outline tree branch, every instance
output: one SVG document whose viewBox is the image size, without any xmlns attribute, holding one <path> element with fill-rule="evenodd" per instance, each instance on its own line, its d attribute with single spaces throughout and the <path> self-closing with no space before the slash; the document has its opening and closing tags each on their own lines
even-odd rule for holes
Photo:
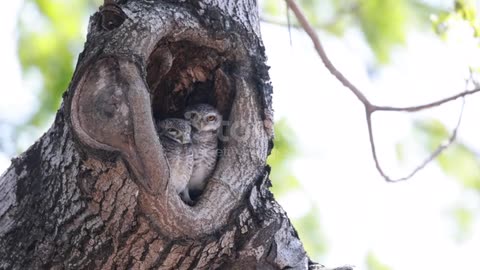
<svg viewBox="0 0 480 270">
<path fill-rule="evenodd" d="M 315 29 L 328 29 L 334 27 L 341 20 L 351 14 L 357 12 L 359 5 L 358 3 L 354 3 L 346 7 L 337 10 L 334 17 L 325 22 L 314 24 L 312 27 Z M 262 14 L 260 18 L 261 22 L 267 23 L 275 25 L 289 27 L 297 29 L 304 28 L 296 22 L 289 22 L 289 17 L 287 17 L 287 22 L 275 19 L 275 16 L 269 16 L 266 14 Z M 287 13 L 288 15 L 289 9 L 287 6 Z"/>
<path fill-rule="evenodd" d="M 363 93 L 340 72 L 333 64 L 328 57 L 315 31 L 306 18 L 294 0 L 285 0 L 288 7 L 292 10 L 300 24 L 312 41 L 316 50 L 327 70 L 355 95 L 360 102 L 364 105 L 366 113 L 366 118 L 372 155 L 375 163 L 376 169 L 387 182 L 394 182 L 408 180 L 421 170 L 432 161 L 453 143 L 456 137 L 462 118 L 465 100 L 465 96 L 474 94 L 480 91 L 480 87 L 473 90 L 468 90 L 450 97 L 433 102 L 421 105 L 409 107 L 401 107 L 381 106 L 373 105 Z M 382 169 L 378 159 L 375 145 L 371 118 L 373 113 L 377 111 L 411 112 L 415 112 L 436 107 L 455 100 L 459 98 L 463 99 L 461 111 L 457 124 L 448 140 L 442 144 L 427 158 L 418 166 L 410 172 L 407 176 L 396 179 L 390 178 Z"/>
<path fill-rule="evenodd" d="M 455 141 L 457 134 L 463 115 L 464 107 L 466 98 L 462 97 L 462 105 L 459 117 L 456 125 L 450 136 L 447 141 L 439 145 L 421 164 L 416 167 L 406 176 L 394 179 L 390 178 L 383 170 L 379 162 L 376 150 L 371 118 L 372 113 L 367 112 L 366 116 L 368 128 L 369 137 L 371 148 L 372 155 L 376 166 L 377 170 L 384 179 L 388 182 L 396 182 L 408 180 L 424 168 L 445 150 Z"/>
<path fill-rule="evenodd" d="M 333 64 L 328 57 L 315 31 L 306 18 L 303 13 L 298 6 L 293 0 L 285 0 L 287 3 L 289 8 L 292 10 L 300 24 L 304 29 L 311 39 L 317 52 L 328 71 L 333 75 L 346 87 L 351 90 L 354 95 L 364 104 L 369 107 L 373 107 L 369 101 L 362 92 L 345 77 Z"/>
<path fill-rule="evenodd" d="M 404 112 L 416 112 L 427 109 L 433 108 L 444 104 L 455 100 L 459 98 L 464 98 L 465 96 L 474 94 L 478 92 L 480 92 L 480 88 L 476 88 L 478 89 L 469 90 L 459 93 L 450 97 L 426 104 L 416 106 L 408 107 L 398 107 L 382 106 L 378 106 L 374 105 L 374 111 L 383 111 Z"/>
</svg>

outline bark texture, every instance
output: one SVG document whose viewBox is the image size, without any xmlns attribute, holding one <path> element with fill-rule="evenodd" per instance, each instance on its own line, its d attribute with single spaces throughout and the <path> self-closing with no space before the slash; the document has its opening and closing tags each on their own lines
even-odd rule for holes
<svg viewBox="0 0 480 270">
<path fill-rule="evenodd" d="M 310 262 L 295 231 L 286 215 L 269 191 L 269 168 L 266 164 L 266 158 L 273 144 L 271 93 L 264 51 L 260 36 L 256 0 L 166 0 L 162 1 L 142 0 L 133 1 L 121 0 L 109 2 L 91 17 L 87 41 L 71 83 L 52 127 L 34 145 L 13 161 L 11 167 L 0 177 L 0 269 L 296 269 L 321 268 Z M 169 169 L 153 124 L 156 118 L 179 116 L 184 107 L 197 102 L 205 102 L 215 105 L 228 121 L 221 144 L 223 153 L 205 191 L 193 207 L 184 204 L 168 184 Z"/>
</svg>

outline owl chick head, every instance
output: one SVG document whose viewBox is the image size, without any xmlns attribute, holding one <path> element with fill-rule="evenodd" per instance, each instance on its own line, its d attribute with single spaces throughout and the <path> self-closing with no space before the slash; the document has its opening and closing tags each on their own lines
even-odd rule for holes
<svg viewBox="0 0 480 270">
<path fill-rule="evenodd" d="M 186 144 L 191 143 L 191 127 L 190 122 L 183 119 L 175 118 L 170 118 L 159 121 L 157 124 L 159 130 L 159 134 L 161 137 L 168 138 L 178 143 L 182 144 Z"/>
<path fill-rule="evenodd" d="M 222 123 L 222 116 L 217 109 L 210 105 L 206 104 L 196 104 L 198 105 L 189 106 L 185 111 L 184 116 L 191 124 L 197 131 L 215 131 L 219 129 Z"/>
</svg>

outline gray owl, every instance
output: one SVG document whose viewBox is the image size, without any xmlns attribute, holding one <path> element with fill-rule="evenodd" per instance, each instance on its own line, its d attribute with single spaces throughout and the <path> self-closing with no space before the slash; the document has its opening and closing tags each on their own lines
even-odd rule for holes
<svg viewBox="0 0 480 270">
<path fill-rule="evenodd" d="M 183 115 L 191 124 L 193 128 L 192 133 L 192 145 L 194 156 L 194 165 L 192 175 L 188 184 L 188 188 L 192 194 L 198 194 L 204 189 L 206 182 L 213 172 L 217 161 L 217 149 L 218 147 L 217 132 L 222 123 L 222 117 L 218 111 L 213 107 L 207 104 L 199 104 L 188 107 Z"/>
<path fill-rule="evenodd" d="M 187 204 L 192 204 L 192 200 L 190 198 L 187 186 L 189 180 L 192 174 L 193 164 L 193 153 L 191 141 L 191 127 L 189 122 L 183 119 L 171 118 L 157 122 L 157 125 L 160 141 L 165 151 L 170 170 L 170 175 L 169 184 L 173 185 L 174 189 Z"/>
</svg>

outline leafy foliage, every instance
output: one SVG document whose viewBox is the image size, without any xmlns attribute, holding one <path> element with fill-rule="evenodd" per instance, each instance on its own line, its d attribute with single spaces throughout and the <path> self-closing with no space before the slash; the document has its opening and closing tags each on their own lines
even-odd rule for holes
<svg viewBox="0 0 480 270">
<path fill-rule="evenodd" d="M 313 260 L 319 261 L 321 257 L 327 250 L 326 238 L 323 232 L 322 227 L 319 216 L 320 209 L 317 207 L 312 207 L 305 215 L 299 218 L 291 220 L 297 231 L 306 251 Z M 311 204 L 314 205 L 313 201 Z"/>
<path fill-rule="evenodd" d="M 360 0 L 358 4 L 358 18 L 360 25 L 367 40 L 381 63 L 385 63 L 388 62 L 391 49 L 394 45 L 403 44 L 405 41 L 406 30 L 409 12 L 408 9 L 408 2 L 395 0 Z"/>
<path fill-rule="evenodd" d="M 294 191 L 302 191 L 302 185 L 296 177 L 292 173 L 290 165 L 293 159 L 299 154 L 295 147 L 295 135 L 285 119 L 283 119 L 275 123 L 275 135 L 274 147 L 271 154 L 266 162 L 272 167 L 272 169 L 270 177 L 273 183 L 272 192 L 278 197 L 284 196 Z M 326 251 L 325 238 L 322 231 L 319 216 L 319 209 L 313 206 L 309 211 L 299 218 L 291 219 L 308 253 L 314 258 L 318 258 Z M 310 205 L 314 205 L 313 200 L 309 197 Z"/>
<path fill-rule="evenodd" d="M 470 148 L 461 142 L 457 142 L 443 152 L 437 159 L 438 164 L 446 174 L 456 179 L 467 188 L 475 189 L 480 191 L 480 159 Z M 449 137 L 449 132 L 443 124 L 437 120 L 430 120 L 428 121 L 420 121 L 415 124 L 418 138 L 423 138 L 423 143 L 430 152 L 437 148 L 441 143 Z"/>
<path fill-rule="evenodd" d="M 404 44 L 406 39 L 406 34 L 414 22 L 416 27 L 429 26 L 430 22 L 429 16 L 443 11 L 420 0 L 336 0 L 322 1 L 302 0 L 298 1 L 311 24 L 320 29 L 336 35 L 342 35 L 348 29 L 357 29 L 361 31 L 380 64 L 385 64 L 389 62 L 391 53 L 396 46 L 400 46 Z M 263 3 L 263 12 L 269 15 L 277 18 L 276 21 L 283 21 L 286 13 L 286 7 L 278 4 L 278 0 L 265 0 Z"/>
<path fill-rule="evenodd" d="M 81 48 L 81 43 L 84 38 L 83 26 L 85 25 L 87 12 L 93 5 L 93 1 L 76 1 L 58 0 L 54 1 L 40 0 L 31 0 L 26 2 L 25 7 L 20 17 L 19 28 L 19 58 L 25 75 L 36 73 L 40 75 L 41 85 L 38 95 L 38 109 L 28 122 L 27 126 L 43 127 L 59 106 L 61 101 L 61 96 L 67 87 L 72 75 L 76 58 Z"/>
<path fill-rule="evenodd" d="M 294 142 L 295 136 L 292 129 L 288 125 L 287 120 L 283 119 L 275 123 L 275 136 L 274 147 L 271 154 L 268 158 L 267 163 L 273 168 L 271 174 L 271 179 L 273 179 L 273 183 L 272 192 L 278 196 L 282 196 L 294 190 L 298 190 L 301 186 L 297 178 L 292 173 L 289 165 L 298 153 L 297 153 Z"/>
<path fill-rule="evenodd" d="M 473 232 L 474 228 L 473 227 L 475 217 L 475 213 L 473 209 L 459 205 L 461 206 L 456 206 L 452 209 L 451 214 L 453 217 L 456 224 L 456 231 L 455 236 L 457 241 L 461 241 L 466 240 L 470 237 Z"/>
<path fill-rule="evenodd" d="M 99 0 L 80 1 L 76 0 L 27 0 L 19 25 L 19 56 L 25 76 L 39 75 L 38 109 L 25 126 L 20 128 L 17 132 L 45 126 L 60 105 L 61 95 L 67 87 L 73 72 L 75 61 L 85 34 L 82 30 L 87 21 L 87 16 L 101 4 Z M 480 37 L 480 28 L 474 0 L 454 0 L 454 9 L 450 11 L 441 9 L 420 0 L 298 0 L 311 23 L 318 28 L 338 36 L 352 29 L 361 31 L 379 63 L 384 64 L 389 62 L 392 49 L 405 43 L 407 33 L 413 24 L 417 27 L 429 26 L 432 21 L 436 33 L 445 38 L 459 25 L 468 24 L 474 37 Z M 275 147 L 267 162 L 273 167 L 271 176 L 274 194 L 279 197 L 296 190 L 302 190 L 302 185 L 292 172 L 290 165 L 294 157 L 300 154 L 295 149 L 295 136 L 285 120 L 280 120 L 275 127 L 276 132 Z M 465 187 L 480 191 L 480 160 L 466 144 L 458 143 L 437 158 L 438 165 L 449 175 L 456 179 Z M 316 207 L 312 207 L 304 216 L 292 221 L 297 229 L 308 252 L 315 257 L 320 256 L 326 248 Z M 429 152 L 449 135 L 446 129 L 439 121 L 432 120 L 417 123 L 416 136 L 423 139 L 423 144 Z M 275 18 L 278 22 L 286 23 L 286 5 L 277 0 L 263 0 L 261 12 Z M 472 231 L 473 213 L 471 209 L 460 206 L 451 211 L 462 233 Z M 368 270 L 390 270 L 370 252 L 367 257 Z M 401 144 L 397 144 L 397 153 L 402 159 L 407 155 Z M 292 23 L 296 25 L 292 15 Z"/>
<path fill-rule="evenodd" d="M 445 173 L 456 180 L 468 190 L 473 190 L 478 193 L 480 190 L 480 157 L 471 150 L 472 149 L 460 141 L 455 143 L 441 154 L 435 161 Z M 443 124 L 437 120 L 418 121 L 415 125 L 416 137 L 423 139 L 422 145 L 426 148 L 427 151 L 432 151 L 449 136 L 449 132 Z M 466 239 L 473 232 L 474 210 L 461 204 L 452 207 L 450 214 L 456 225 L 456 239 L 460 241 Z"/>
<path fill-rule="evenodd" d="M 467 24 L 472 29 L 472 33 L 474 37 L 480 37 L 480 23 L 478 18 L 476 6 L 475 1 L 471 0 L 456 0 L 454 4 L 454 12 L 441 12 L 436 16 L 432 19 L 434 28 L 437 33 L 444 38 L 448 38 L 448 34 L 463 24 Z"/>
</svg>

